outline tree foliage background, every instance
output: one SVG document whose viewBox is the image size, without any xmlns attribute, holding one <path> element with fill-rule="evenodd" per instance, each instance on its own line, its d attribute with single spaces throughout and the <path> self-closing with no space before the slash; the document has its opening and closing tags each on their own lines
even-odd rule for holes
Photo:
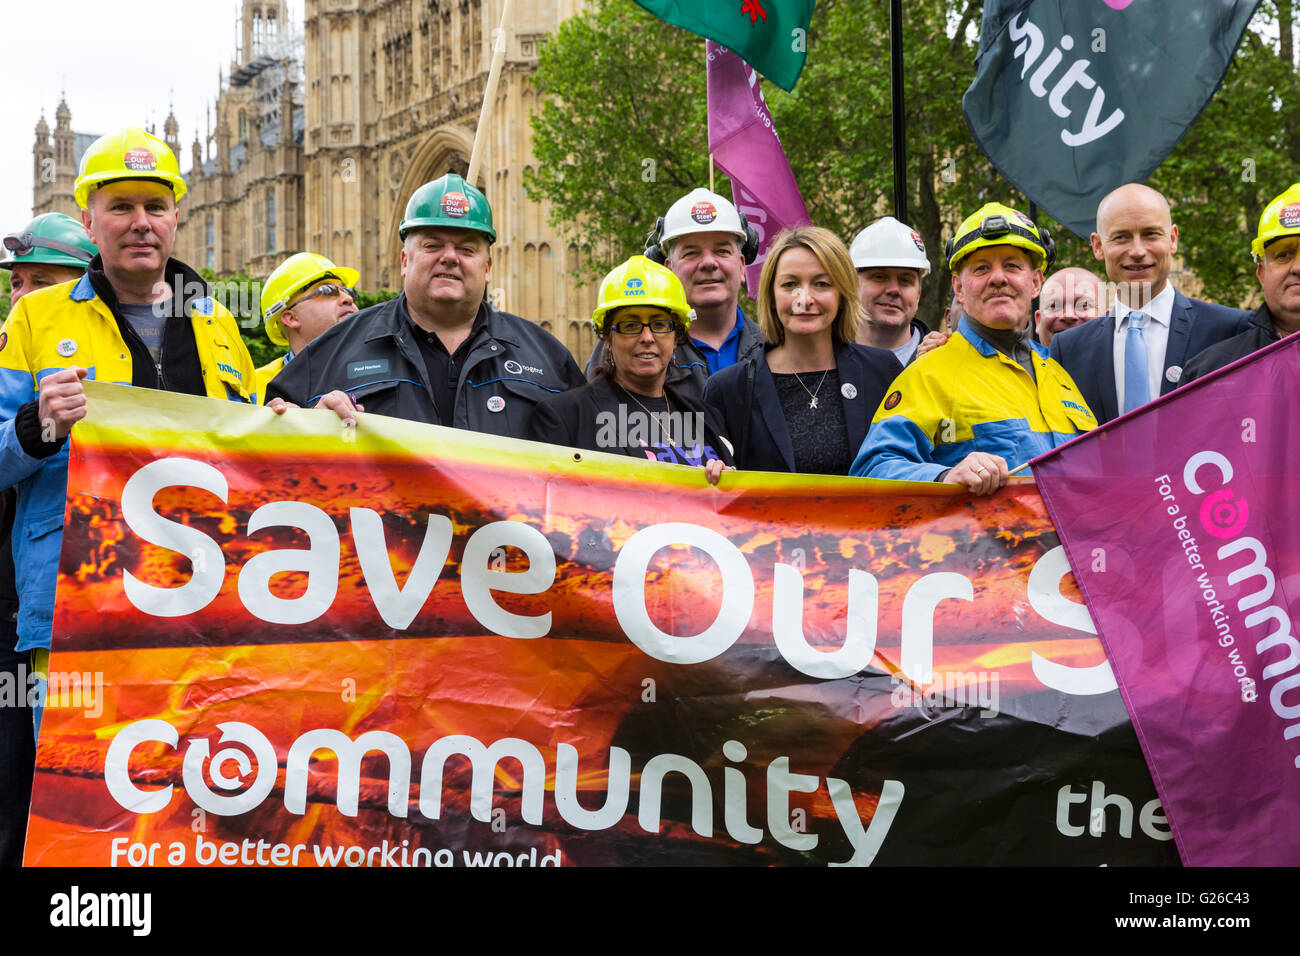
<svg viewBox="0 0 1300 956">
<path fill-rule="evenodd" d="M 596 0 L 584 14 L 569 20 L 542 46 L 534 82 L 544 98 L 532 121 L 537 173 L 525 181 L 530 197 L 551 201 L 553 222 L 585 250 L 578 279 L 590 280 L 642 247 L 644 237 L 674 199 L 708 180 L 704 40 L 656 19 L 628 0 Z M 1264 0 L 1220 90 L 1184 139 L 1149 181 L 1173 201 L 1184 263 L 1204 283 L 1204 297 L 1242 304 L 1256 287 L 1248 243 L 1263 205 L 1292 182 L 1300 165 L 1300 121 L 1284 105 L 1297 102 L 1291 0 Z M 810 30 L 806 67 L 793 95 L 764 82 L 764 93 L 813 221 L 848 239 L 875 217 L 893 212 L 888 17 L 888 0 L 818 0 Z M 908 220 L 924 239 L 933 268 L 925 281 L 920 318 L 935 326 L 950 296 L 950 278 L 942 257 L 943 243 L 963 216 L 989 200 L 1005 201 L 1024 211 L 1029 201 L 1000 176 L 971 139 L 961 113 L 961 96 L 972 81 L 983 0 L 909 0 L 904 9 Z M 1042 215 L 1059 242 L 1058 265 L 1080 265 L 1102 273 L 1086 244 Z M 730 186 L 719 172 L 715 188 L 727 194 Z"/>
</svg>

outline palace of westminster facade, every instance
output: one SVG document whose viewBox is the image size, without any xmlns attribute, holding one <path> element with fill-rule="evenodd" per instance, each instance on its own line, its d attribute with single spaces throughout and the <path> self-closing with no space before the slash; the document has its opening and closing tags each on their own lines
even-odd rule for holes
<svg viewBox="0 0 1300 956">
<path fill-rule="evenodd" d="M 283 0 L 242 0 L 240 48 L 219 86 L 211 132 L 183 151 L 174 114 L 168 113 L 162 135 L 176 154 L 190 190 L 182 202 L 175 256 L 221 274 L 244 271 L 262 279 L 291 253 L 307 249 L 359 270 L 361 289 L 400 289 L 398 226 L 408 198 L 418 186 L 449 171 L 467 172 L 501 10 L 500 0 L 306 0 L 301 36 L 291 29 Z M 491 200 L 499 239 L 493 247 L 493 302 L 550 330 L 583 362 L 594 344 L 590 323 L 596 288 L 574 285 L 579 250 L 547 223 L 547 206 L 526 199 L 522 176 L 533 164 L 528 117 L 539 99 L 529 82 L 541 40 L 582 7 L 582 0 L 516 0 L 478 184 Z M 53 132 L 42 116 L 35 130 L 33 214 L 56 211 L 77 215 L 72 188 L 81 154 L 97 134 L 74 133 L 66 100 L 58 104 Z"/>
</svg>

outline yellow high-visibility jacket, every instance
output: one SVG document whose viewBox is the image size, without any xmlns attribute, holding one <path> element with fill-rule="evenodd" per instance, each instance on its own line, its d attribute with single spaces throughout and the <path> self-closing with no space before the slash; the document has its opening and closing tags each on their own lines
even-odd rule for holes
<svg viewBox="0 0 1300 956">
<path fill-rule="evenodd" d="M 974 451 L 1000 455 L 1010 469 L 1097 426 L 1096 418 L 1066 371 L 1039 344 L 1031 342 L 1036 380 L 1026 370 L 982 339 L 964 318 L 950 340 L 909 365 L 889 388 L 850 470 L 851 475 L 898 480 L 933 481 Z"/>
</svg>

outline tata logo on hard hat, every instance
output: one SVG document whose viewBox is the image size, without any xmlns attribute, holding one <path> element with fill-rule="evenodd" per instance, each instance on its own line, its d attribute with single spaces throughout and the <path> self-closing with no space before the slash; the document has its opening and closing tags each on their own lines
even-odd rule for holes
<svg viewBox="0 0 1300 956">
<path fill-rule="evenodd" d="M 469 210 L 469 201 L 465 194 L 453 191 L 447 193 L 442 197 L 441 206 L 444 215 L 454 218 L 461 218 L 467 215 Z"/>
<path fill-rule="evenodd" d="M 1279 210 L 1278 218 L 1281 228 L 1293 228 L 1300 227 L 1300 203 L 1291 203 Z"/>
<path fill-rule="evenodd" d="M 135 171 L 155 171 L 157 167 L 155 154 L 149 149 L 140 147 L 132 149 L 126 152 L 123 158 L 123 164 L 125 168 Z"/>
<path fill-rule="evenodd" d="M 717 211 L 715 205 L 708 201 L 702 201 L 694 204 L 691 210 L 691 218 L 698 223 L 704 225 L 713 223 L 717 217 Z"/>
</svg>

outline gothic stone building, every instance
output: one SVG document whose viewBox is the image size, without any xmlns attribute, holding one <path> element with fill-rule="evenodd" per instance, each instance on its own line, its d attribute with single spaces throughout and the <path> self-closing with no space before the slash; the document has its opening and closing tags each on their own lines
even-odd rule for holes
<svg viewBox="0 0 1300 956">
<path fill-rule="evenodd" d="M 400 288 L 398 227 L 407 199 L 418 186 L 449 171 L 466 173 L 501 12 L 501 0 L 307 0 L 301 33 L 290 26 L 282 1 L 243 0 L 237 54 L 220 81 L 212 127 L 204 144 L 197 134 L 187 157 L 182 155 L 175 116 L 167 116 L 163 137 L 176 153 L 190 189 L 182 204 L 176 256 L 224 275 L 242 270 L 263 278 L 292 252 L 310 250 L 360 270 L 362 289 Z M 540 41 L 582 6 L 582 0 L 516 0 L 478 183 L 492 202 L 499 241 L 493 246 L 492 297 L 499 306 L 540 323 L 562 340 L 582 363 L 594 345 L 589 320 L 596 293 L 591 286 L 576 288 L 571 277 L 579 251 L 547 223 L 548 207 L 527 200 L 521 182 L 533 163 L 528 118 L 539 98 L 529 83 Z M 36 127 L 34 212 L 61 211 L 76 215 L 71 189 L 80 156 L 94 135 L 73 133 L 67 104 L 59 103 L 53 139 L 43 116 Z"/>
</svg>

